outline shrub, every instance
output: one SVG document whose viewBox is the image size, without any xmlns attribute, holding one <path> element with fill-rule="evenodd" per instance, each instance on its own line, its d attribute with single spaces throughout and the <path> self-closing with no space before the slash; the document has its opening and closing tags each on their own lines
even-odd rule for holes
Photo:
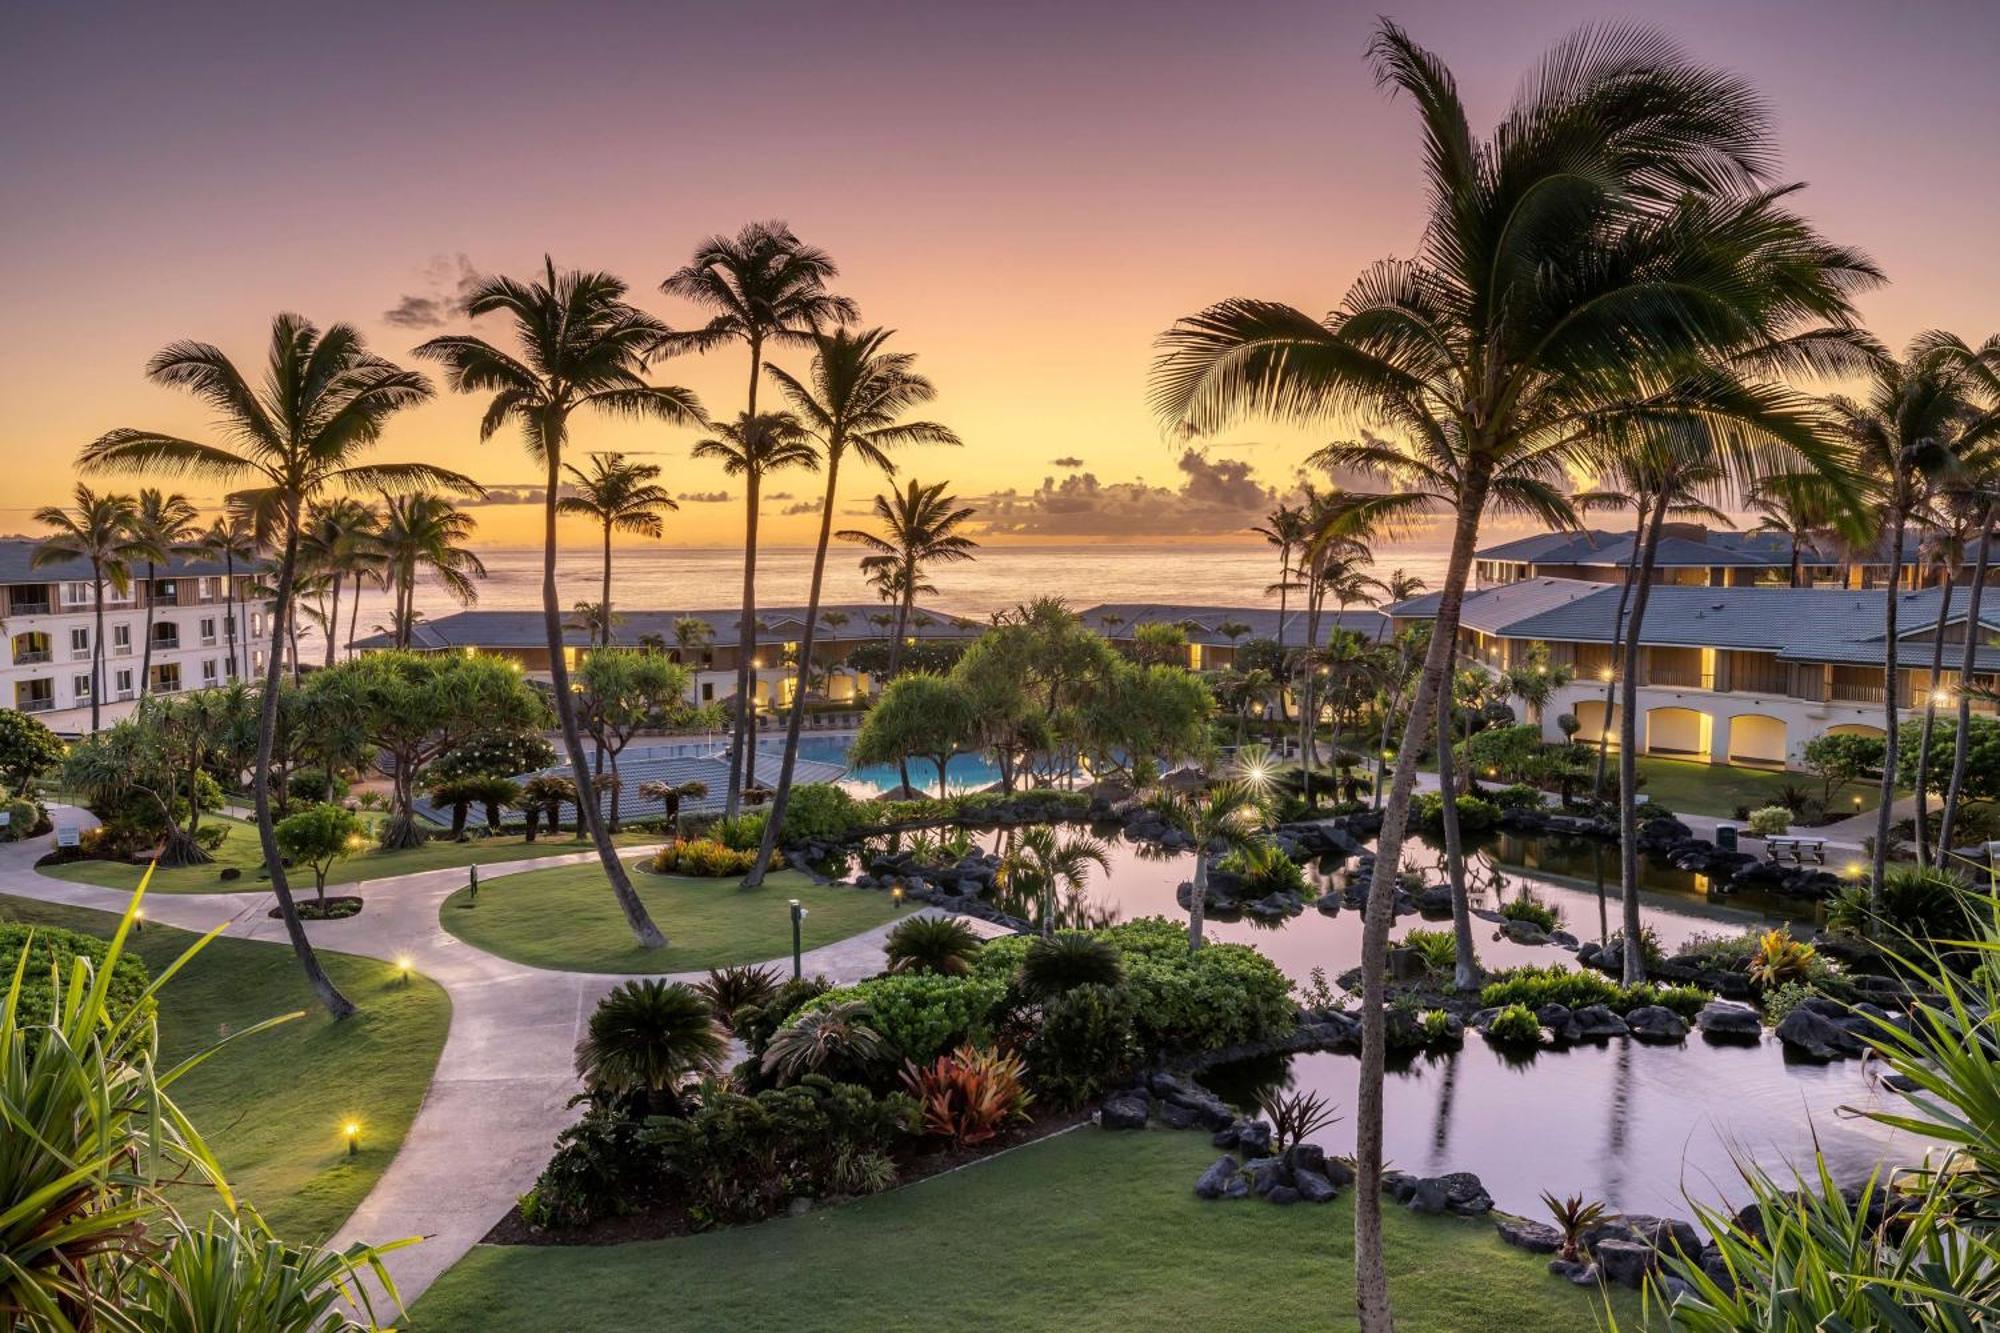
<svg viewBox="0 0 2000 1333">
<path fill-rule="evenodd" d="M 1539 810 L 1544 804 L 1543 795 L 1540 789 L 1530 784 L 1517 782 L 1494 791 L 1488 799 L 1501 811 L 1524 809 Z"/>
<path fill-rule="evenodd" d="M 1414 950 L 1422 961 L 1427 971 L 1434 976 L 1453 973 L 1456 963 L 1456 948 L 1454 935 L 1450 930 L 1413 928 L 1401 940 L 1400 947 Z"/>
<path fill-rule="evenodd" d="M 63 763 L 67 750 L 65 744 L 39 719 L 11 708 L 0 710 L 0 796 L 25 793 L 34 779 L 57 768 Z"/>
<path fill-rule="evenodd" d="M 1506 1006 L 1494 1015 L 1485 1031 L 1488 1038 L 1498 1044 L 1513 1046 L 1534 1046 L 1540 1044 L 1542 1029 L 1536 1014 L 1524 1004 L 1515 1003 Z"/>
<path fill-rule="evenodd" d="M 888 935 L 884 947 L 890 971 L 901 973 L 929 973 L 941 975 L 962 976 L 972 971 L 972 961 L 982 944 L 981 938 L 956 916 L 919 915 L 900 921 Z"/>
<path fill-rule="evenodd" d="M 600 1001 L 589 1020 L 584 1038 L 577 1044 L 575 1061 L 578 1076 L 592 1092 L 630 1096 L 637 1104 L 655 1110 L 677 1106 L 680 1086 L 691 1077 L 716 1072 L 727 1054 L 728 1044 L 703 995 L 685 984 L 646 979 L 625 982 Z"/>
<path fill-rule="evenodd" d="M 1544 1206 L 1548 1208 L 1561 1237 L 1560 1258 L 1574 1262 L 1579 1258 L 1586 1234 L 1606 1219 L 1606 1207 L 1600 1202 L 1586 1202 L 1581 1193 L 1561 1200 L 1545 1191 L 1541 1196 Z"/>
<path fill-rule="evenodd" d="M 1781 984 L 1766 991 L 1762 997 L 1765 1022 L 1773 1026 L 1780 1022 L 1808 999 L 1818 997 L 1821 993 L 1817 987 L 1807 982 L 1794 981 Z"/>
<path fill-rule="evenodd" d="M 1213 868 L 1241 879 L 1248 895 L 1263 896 L 1275 892 L 1289 892 L 1304 896 L 1310 895 L 1303 869 L 1273 843 L 1259 842 L 1229 853 L 1216 861 Z"/>
<path fill-rule="evenodd" d="M 1872 903 L 1867 884 L 1846 885 L 1828 904 L 1828 926 L 1857 934 L 1868 934 L 1878 923 L 1891 933 L 1922 941 L 1966 940 L 1974 926 L 1970 910 L 1971 890 L 1962 879 L 1948 871 L 1901 865 L 1890 867 L 1885 875 L 1879 909 Z"/>
<path fill-rule="evenodd" d="M 1022 1080 L 1026 1069 L 1018 1056 L 965 1045 L 925 1066 L 911 1065 L 904 1070 L 903 1081 L 921 1108 L 924 1131 L 931 1136 L 948 1138 L 956 1149 L 991 1140 L 1007 1122 L 1027 1119 L 1026 1108 L 1031 1100 Z"/>
<path fill-rule="evenodd" d="M 274 835 L 283 856 L 306 864 L 313 870 L 316 893 L 323 899 L 326 878 L 334 863 L 360 850 L 365 842 L 365 825 L 358 816 L 339 805 L 323 802 L 288 816 L 275 825 Z"/>
<path fill-rule="evenodd" d="M 557 1137 L 555 1153 L 533 1186 L 518 1202 L 523 1222 L 538 1229 L 570 1229 L 657 1203 L 661 1153 L 640 1139 L 640 1121 L 605 1106 L 594 1106 Z"/>
<path fill-rule="evenodd" d="M 735 1014 L 743 1008 L 760 1006 L 768 1002 L 778 990 L 780 976 L 775 968 L 747 965 L 737 965 L 716 969 L 710 969 L 705 980 L 694 987 L 708 1002 L 718 1022 L 732 1029 Z"/>
<path fill-rule="evenodd" d="M 755 861 L 755 850 L 738 850 L 713 839 L 679 840 L 662 847 L 651 857 L 650 868 L 656 873 L 705 878 L 730 878 L 748 873 Z"/>
<path fill-rule="evenodd" d="M 290 772 L 285 779 L 285 791 L 290 800 L 313 803 L 335 802 L 345 798 L 350 789 L 346 781 L 322 768 L 314 767 L 301 767 Z"/>
<path fill-rule="evenodd" d="M 1286 1093 L 1273 1091 L 1259 1100 L 1259 1108 L 1272 1127 L 1272 1151 L 1281 1153 L 1336 1123 L 1340 1118 L 1323 1095 L 1315 1092 L 1300 1092 Z"/>
<path fill-rule="evenodd" d="M 1426 1046 L 1432 1046 L 1451 1040 L 1453 1036 L 1450 1023 L 1451 1015 L 1442 1009 L 1431 1009 L 1419 1014 L 1417 1031 Z"/>
<path fill-rule="evenodd" d="M 748 1002 L 733 1012 L 729 1026 L 745 1044 L 751 1055 L 760 1057 L 774 1034 L 805 1004 L 830 990 L 830 984 L 822 975 L 809 978 L 784 980 L 764 1002 Z"/>
<path fill-rule="evenodd" d="M 5 827 L 0 827 L 0 842 L 19 841 L 33 836 L 47 819 L 44 809 L 32 799 L 14 798 L 0 802 L 0 811 L 4 811 L 8 817 Z"/>
<path fill-rule="evenodd" d="M 1031 999 L 1045 1002 L 1076 987 L 1086 985 L 1118 987 L 1125 981 L 1125 971 L 1121 952 L 1110 940 L 1085 932 L 1064 932 L 1031 941 L 1020 961 L 1020 990 Z"/>
<path fill-rule="evenodd" d="M 1760 939 L 1757 951 L 1750 957 L 1748 971 L 1753 984 L 1766 988 L 1804 980 L 1810 976 L 1816 953 L 1813 947 L 1793 938 L 1785 928 L 1777 927 L 1765 932 Z"/>
<path fill-rule="evenodd" d="M 810 783 L 794 786 L 789 797 L 780 839 L 788 845 L 811 841 L 836 841 L 845 839 L 865 822 L 865 808 L 845 788 L 829 783 Z"/>
<path fill-rule="evenodd" d="M 1761 837 L 1782 836 L 1788 832 L 1794 813 L 1784 805 L 1770 805 L 1751 811 L 1748 822 L 1748 831 L 1753 836 Z"/>
<path fill-rule="evenodd" d="M 867 1082 L 888 1056 L 888 1047 L 879 1032 L 870 1024 L 867 1008 L 859 1002 L 844 1002 L 806 1010 L 772 1036 L 761 1058 L 762 1072 L 781 1086 L 797 1083 L 807 1075 L 818 1074 L 847 1081 Z"/>
<path fill-rule="evenodd" d="M 1483 797 L 1467 795 L 1458 797 L 1456 803 L 1459 825 L 1462 833 L 1479 833 L 1497 826 L 1500 811 L 1496 805 Z M 1426 792 L 1417 797 L 1413 810 L 1413 818 L 1418 826 L 1426 832 L 1439 833 L 1443 830 L 1443 796 L 1436 792 Z"/>
<path fill-rule="evenodd" d="M 1638 935 L 1640 955 L 1643 963 L 1649 968 L 1662 961 L 1664 954 L 1656 931 L 1650 926 L 1642 926 Z M 1622 951 L 1625 934 L 1622 929 L 1611 934 L 1606 941 L 1607 947 L 1614 944 L 1619 945 Z"/>
<path fill-rule="evenodd" d="M 1621 1014 L 1643 1005 L 1659 1004 L 1689 1019 L 1711 998 L 1710 993 L 1693 986 L 1659 986 L 1649 982 L 1626 988 L 1595 972 L 1553 964 L 1543 968 L 1525 967 L 1494 972 L 1479 994 L 1482 1007 L 1503 1007 L 1519 1003 L 1534 1011 L 1552 1002 L 1572 1009 L 1599 1003 Z"/>
<path fill-rule="evenodd" d="M 993 1021 L 1005 994 L 1004 984 L 978 976 L 956 977 L 919 974 L 894 974 L 831 990 L 805 1003 L 800 1013 L 851 1003 L 861 1004 L 870 1014 L 873 1028 L 888 1042 L 895 1055 L 913 1063 L 927 1063 L 944 1051 L 960 1044 L 980 1044 L 990 1039 Z"/>
<path fill-rule="evenodd" d="M 711 836 L 729 849 L 754 853 L 760 847 L 766 816 L 765 811 L 746 812 L 733 818 L 725 817 L 715 820 L 710 829 Z"/>
<path fill-rule="evenodd" d="M 1524 887 L 1515 899 L 1501 902 L 1498 911 L 1504 919 L 1530 922 L 1538 926 L 1545 932 L 1555 931 L 1561 924 L 1563 919 L 1560 909 L 1545 902 L 1530 889 Z"/>
<path fill-rule="evenodd" d="M 18 1011 L 18 1023 L 24 1027 L 46 1025 L 53 1019 L 51 969 L 59 968 L 67 988 L 76 959 L 87 959 L 94 971 L 100 969 L 109 949 L 105 940 L 58 927 L 0 923 L 0 997 L 4 996 L 25 949 L 28 953 Z M 108 1008 L 114 1017 L 121 1017 L 138 1004 L 151 980 L 144 962 L 128 951 L 122 954 L 113 968 L 107 992 Z"/>
<path fill-rule="evenodd" d="M 1025 1052 L 1032 1081 L 1043 1097 L 1059 1107 L 1070 1108 L 1091 1101 L 1121 1081 L 1140 1058 L 1131 998 L 1120 986 L 1085 982 L 1067 988 L 1043 1002 L 1040 1025 L 1027 1044 Z"/>
</svg>

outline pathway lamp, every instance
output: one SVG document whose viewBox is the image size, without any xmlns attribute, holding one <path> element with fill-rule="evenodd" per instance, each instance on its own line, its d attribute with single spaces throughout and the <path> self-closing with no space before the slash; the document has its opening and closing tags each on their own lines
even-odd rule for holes
<svg viewBox="0 0 2000 1333">
<path fill-rule="evenodd" d="M 793 951 L 793 980 L 802 979 L 802 924 L 808 912 L 798 899 L 790 899 L 789 908 L 792 925 Z"/>
</svg>

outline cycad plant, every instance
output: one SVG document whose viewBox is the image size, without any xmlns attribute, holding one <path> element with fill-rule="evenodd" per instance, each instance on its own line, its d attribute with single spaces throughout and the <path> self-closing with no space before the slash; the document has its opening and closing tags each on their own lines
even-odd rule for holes
<svg viewBox="0 0 2000 1333">
<path fill-rule="evenodd" d="M 575 1050 L 576 1071 L 588 1089 L 631 1098 L 642 1114 L 671 1114 L 679 1106 L 679 1089 L 691 1079 L 717 1072 L 728 1055 L 728 1040 L 713 1013 L 708 998 L 692 986 L 650 978 L 625 982 L 599 1001 Z"/>
<path fill-rule="evenodd" d="M 774 1034 L 764 1052 L 761 1066 L 763 1073 L 785 1086 L 810 1075 L 819 1074 L 840 1080 L 865 1080 L 889 1058 L 893 1050 L 873 1024 L 865 1004 L 851 1001 L 832 1004 L 800 1014 Z"/>
<path fill-rule="evenodd" d="M 981 938 L 956 916 L 926 914 L 908 918 L 892 928 L 883 945 L 890 972 L 926 973 L 949 976 L 963 976 L 971 971 L 973 960 L 982 945 Z"/>
<path fill-rule="evenodd" d="M 1562 43 L 1530 74 L 1497 131 L 1476 136 L 1451 71 L 1395 24 L 1383 22 L 1369 50 L 1379 83 L 1413 102 L 1420 123 L 1429 217 L 1413 258 L 1373 264 L 1325 320 L 1273 301 L 1230 300 L 1184 320 L 1166 335 L 1155 373 L 1156 404 L 1167 423 L 1207 433 L 1252 412 L 1315 427 L 1359 417 L 1395 431 L 1388 471 L 1450 478 L 1456 515 L 1434 632 L 1413 700 L 1384 817 L 1363 943 L 1363 1054 L 1357 1115 L 1356 1293 L 1364 1333 L 1390 1327 L 1379 1205 L 1385 1040 L 1383 960 L 1416 766 L 1431 729 L 1483 514 L 1506 474 L 1554 489 L 1570 470 L 1586 474 L 1623 423 L 1705 420 L 1737 442 L 1776 440 L 1823 455 L 1827 441 L 1811 403 L 1726 361 L 1749 347 L 1785 347 L 1769 360 L 1813 364 L 1822 328 L 1851 333 L 1851 295 L 1879 276 L 1865 258 L 1822 241 L 1772 182 L 1774 159 L 1764 101 L 1740 79 L 1696 64 L 1660 34 L 1631 26 L 1588 27 Z"/>
<path fill-rule="evenodd" d="M 1126 980 L 1122 953 L 1114 943 L 1104 937 L 1077 930 L 1045 935 L 1032 941 L 1023 955 L 1020 977 L 1021 991 L 1030 999 L 1045 1003 L 1080 986 L 1091 985 L 1116 988 Z"/>
<path fill-rule="evenodd" d="M 493 394 L 479 429 L 482 442 L 511 422 L 519 426 L 531 457 L 542 465 L 545 477 L 542 607 L 554 702 L 578 791 L 583 818 L 615 896 L 638 943 L 645 948 L 664 948 L 665 939 L 646 911 L 606 831 L 583 748 L 571 691 L 556 570 L 558 497 L 572 417 L 583 411 L 694 426 L 705 420 L 696 396 L 684 388 L 649 384 L 641 372 L 667 329 L 626 301 L 626 284 L 606 272 L 560 271 L 546 258 L 543 278 L 533 282 L 504 277 L 481 278 L 464 304 L 468 316 L 502 315 L 512 324 L 517 350 L 511 353 L 473 335 L 448 335 L 426 341 L 416 353 L 445 365 L 449 386 L 460 392 Z"/>
<path fill-rule="evenodd" d="M 376 464 L 359 461 L 396 413 L 429 400 L 432 390 L 425 377 L 370 353 L 355 328 L 338 323 L 322 331 L 299 315 L 284 313 L 273 319 L 264 381 L 255 389 L 220 347 L 192 341 L 170 344 L 149 362 L 148 377 L 160 384 L 184 388 L 216 413 L 226 444 L 199 442 L 145 429 L 124 428 L 108 432 L 82 451 L 83 469 L 184 474 L 243 485 L 232 497 L 258 531 L 269 533 L 278 555 L 272 610 L 271 642 L 262 689 L 254 788 L 261 851 L 290 941 L 319 1000 L 338 1018 L 354 1010 L 324 972 L 298 918 L 273 827 L 271 781 L 287 630 L 293 617 L 300 548 L 309 505 L 340 492 L 395 493 L 441 487 L 477 493 L 475 482 L 427 463 Z"/>
</svg>

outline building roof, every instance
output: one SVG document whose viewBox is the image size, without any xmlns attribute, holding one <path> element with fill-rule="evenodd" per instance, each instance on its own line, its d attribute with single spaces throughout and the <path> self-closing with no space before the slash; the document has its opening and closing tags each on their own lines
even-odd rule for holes
<svg viewBox="0 0 2000 1333">
<path fill-rule="evenodd" d="M 88 580 L 93 576 L 89 562 L 81 559 L 59 561 L 37 568 L 33 563 L 33 557 L 41 542 L 29 539 L 0 539 L 0 584 L 45 584 L 59 582 Z M 214 576 L 224 575 L 227 571 L 223 562 L 201 559 L 178 558 L 158 565 L 158 577 L 165 578 Z M 238 575 L 254 571 L 240 562 L 235 568 Z M 141 567 L 135 574 L 144 574 Z"/>
<path fill-rule="evenodd" d="M 1141 603 L 1102 603 L 1081 610 L 1079 618 L 1089 627 L 1113 639 L 1130 639 L 1137 624 L 1165 623 L 1183 626 L 1190 642 L 1211 646 L 1226 646 L 1253 638 L 1277 639 L 1282 622 L 1286 642 L 1303 642 L 1307 620 L 1304 611 L 1288 607 L 1282 619 L 1277 608 Z M 1343 612 L 1325 610 L 1320 617 L 1321 633 L 1329 636 L 1335 627 L 1373 639 L 1387 630 L 1386 620 L 1380 611 L 1366 608 L 1350 608 Z M 1232 622 L 1249 626 L 1248 632 L 1233 639 L 1221 632 L 1221 627 Z"/>
<path fill-rule="evenodd" d="M 421 650 L 543 648 L 548 644 L 541 610 L 466 610 L 418 623 L 413 632 L 411 646 Z M 618 612 L 612 636 L 616 645 L 636 646 L 644 636 L 657 634 L 672 647 L 679 622 L 690 619 L 705 622 L 714 633 L 704 642 L 717 646 L 733 646 L 739 642 L 740 611 L 734 608 Z M 894 613 L 878 602 L 822 605 L 816 639 L 821 642 L 880 640 L 887 628 L 873 623 L 869 617 Z M 908 634 L 923 639 L 972 638 L 985 627 L 982 622 L 919 606 L 914 609 Z M 804 632 L 806 607 L 782 606 L 758 609 L 759 643 L 796 641 Z M 592 635 L 580 628 L 564 628 L 564 644 L 580 648 L 592 645 Z M 393 636 L 379 633 L 356 642 L 357 649 L 381 649 L 393 646 Z M 828 615 L 846 616 L 845 624 L 828 624 Z"/>
<path fill-rule="evenodd" d="M 1466 592 L 1461 609 L 1461 624 L 1491 634 L 1507 633 L 1512 622 L 1610 590 L 1615 594 L 1619 590 L 1614 585 L 1550 577 L 1537 577 Z M 1392 618 L 1434 619 L 1442 594 L 1433 592 L 1385 608 Z"/>
<path fill-rule="evenodd" d="M 1655 563 L 1662 568 L 1713 567 L 1790 568 L 1793 544 L 1788 534 L 1765 531 L 1738 531 L 1705 528 L 1696 524 L 1671 524 L 1663 531 Z M 1478 550 L 1475 558 L 1538 565 L 1625 566 L 1631 563 L 1635 533 L 1587 530 L 1536 534 Z M 1804 563 L 1816 565 L 1837 565 L 1844 558 L 1840 552 L 1807 544 Z M 1859 560 L 1866 564 L 1887 564 L 1888 544 L 1886 539 Z M 1911 532 L 1904 535 L 1904 559 L 1916 559 L 1922 536 Z M 1979 542 L 1969 544 L 1965 557 L 1969 562 L 1978 558 Z"/>
</svg>

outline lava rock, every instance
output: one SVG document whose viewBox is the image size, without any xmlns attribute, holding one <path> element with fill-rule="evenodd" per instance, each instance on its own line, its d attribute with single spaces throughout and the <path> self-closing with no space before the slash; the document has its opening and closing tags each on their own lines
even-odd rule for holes
<svg viewBox="0 0 2000 1333">
<path fill-rule="evenodd" d="M 1419 913 L 1427 917 L 1449 917 L 1453 910 L 1451 891 L 1448 885 L 1426 887 L 1414 897 Z"/>
<path fill-rule="evenodd" d="M 1105 1099 L 1100 1110 L 1100 1124 L 1106 1130 L 1136 1130 L 1146 1128 L 1151 1108 L 1150 1100 L 1143 1091 L 1129 1090 L 1113 1094 Z"/>
<path fill-rule="evenodd" d="M 1194 1192 L 1197 1198 L 1214 1200 L 1224 1197 L 1230 1182 L 1240 1178 L 1240 1169 L 1235 1157 L 1224 1155 L 1203 1172 L 1194 1185 Z"/>
<path fill-rule="evenodd" d="M 1634 1037 L 1647 1041 L 1676 1042 L 1684 1039 L 1688 1032 L 1688 1024 L 1671 1010 L 1659 1005 L 1650 1005 L 1637 1007 L 1624 1015 Z"/>
<path fill-rule="evenodd" d="M 1284 1163 L 1295 1175 L 1302 1171 L 1324 1174 L 1326 1169 L 1326 1156 L 1323 1148 L 1308 1142 L 1292 1145 L 1282 1156 Z"/>
<path fill-rule="evenodd" d="M 1308 1169 L 1294 1170 L 1294 1186 L 1301 1198 L 1308 1202 L 1317 1203 L 1331 1202 L 1337 1195 L 1338 1191 L 1332 1180 L 1321 1172 Z"/>
<path fill-rule="evenodd" d="M 1581 1007 L 1573 1011 L 1572 1017 L 1584 1038 L 1597 1039 L 1628 1036 L 1631 1032 L 1629 1026 L 1624 1019 L 1603 1005 L 1591 1005 Z"/>
<path fill-rule="evenodd" d="M 1505 1214 L 1495 1214 L 1493 1219 L 1497 1231 L 1503 1241 L 1510 1245 L 1535 1253 L 1552 1254 L 1558 1251 L 1561 1245 L 1561 1234 L 1554 1226 Z"/>
<path fill-rule="evenodd" d="M 1720 1000 L 1707 1003 L 1696 1016 L 1696 1026 L 1704 1035 L 1714 1040 L 1755 1043 L 1762 1039 L 1762 1022 L 1755 1010 L 1745 1005 Z"/>
<path fill-rule="evenodd" d="M 1452 1172 L 1436 1178 L 1445 1187 L 1448 1207 L 1452 1213 L 1464 1216 L 1483 1216 L 1491 1211 L 1493 1202 L 1478 1176 L 1469 1172 Z"/>
<path fill-rule="evenodd" d="M 1428 1178 L 1417 1181 L 1407 1205 L 1412 1211 L 1427 1215 L 1441 1215 L 1447 1211 L 1449 1204 L 1449 1197 L 1445 1183 L 1441 1178 Z"/>
<path fill-rule="evenodd" d="M 1597 1244 L 1594 1251 L 1597 1263 L 1607 1281 L 1636 1290 L 1642 1286 L 1646 1277 L 1657 1265 L 1657 1253 L 1652 1247 L 1641 1242 L 1607 1239 Z"/>
<path fill-rule="evenodd" d="M 1241 1128 L 1240 1122 L 1233 1122 L 1232 1124 L 1216 1131 L 1211 1138 L 1212 1146 L 1225 1149 L 1235 1149 L 1238 1145 Z"/>
<path fill-rule="evenodd" d="M 1788 1014 L 1776 1025 L 1775 1034 L 1790 1052 L 1809 1059 L 1823 1062 L 1862 1055 L 1866 1047 L 1862 1041 L 1835 1020 L 1802 1005 Z"/>
<path fill-rule="evenodd" d="M 1289 1205 L 1299 1202 L 1303 1197 L 1299 1189 L 1288 1185 L 1276 1185 L 1265 1196 L 1269 1203 L 1281 1205 Z"/>
<path fill-rule="evenodd" d="M 1595 1287 L 1599 1280 L 1599 1269 L 1596 1263 L 1583 1260 L 1573 1261 L 1556 1258 L 1549 1261 L 1548 1270 L 1550 1274 L 1564 1279 L 1579 1287 Z"/>
<path fill-rule="evenodd" d="M 1525 945 L 1544 945 L 1549 943 L 1549 935 L 1539 924 L 1531 921 L 1509 919 L 1501 926 L 1501 934 L 1514 943 Z"/>
<path fill-rule="evenodd" d="M 1176 1102 L 1167 1101 L 1159 1105 L 1159 1118 L 1169 1129 L 1186 1130 L 1195 1128 L 1200 1121 L 1200 1115 L 1196 1109 Z"/>
<path fill-rule="evenodd" d="M 1238 1147 L 1246 1154 L 1262 1155 L 1270 1151 L 1272 1140 L 1272 1129 L 1268 1123 L 1260 1120 L 1252 1120 L 1244 1123 L 1238 1134 Z"/>
<path fill-rule="evenodd" d="M 1568 1044 L 1583 1040 L 1583 1031 L 1570 1009 L 1560 1004 L 1550 1003 L 1540 1007 L 1536 1012 L 1539 1022 L 1550 1031 L 1556 1041 L 1563 1044 Z"/>
</svg>

